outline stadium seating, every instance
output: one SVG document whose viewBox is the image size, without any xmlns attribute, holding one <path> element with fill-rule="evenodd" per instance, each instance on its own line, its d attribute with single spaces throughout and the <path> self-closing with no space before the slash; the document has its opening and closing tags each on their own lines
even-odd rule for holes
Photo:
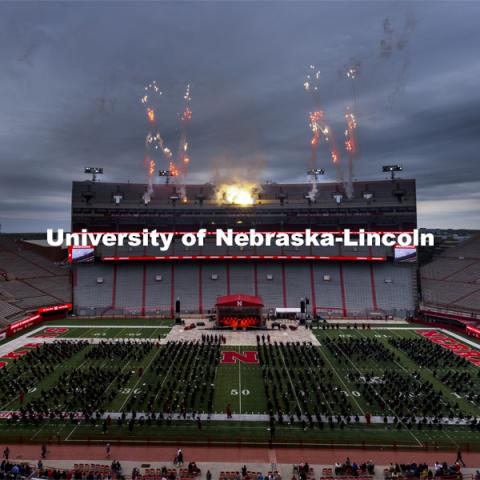
<svg viewBox="0 0 480 480">
<path fill-rule="evenodd" d="M 4 319 L 2 323 L 9 323 L 25 316 L 39 307 L 71 302 L 71 288 L 70 273 L 66 268 L 59 266 L 35 253 L 24 249 L 21 243 L 5 236 L 0 236 L 0 319 Z"/>
<path fill-rule="evenodd" d="M 333 262 L 316 262 L 313 266 L 315 295 L 317 311 L 322 315 L 328 315 L 329 313 L 335 316 L 343 314 L 342 291 L 340 276 L 340 269 L 338 264 Z"/>
<path fill-rule="evenodd" d="M 221 262 L 204 262 L 201 267 L 202 273 L 202 302 L 204 310 L 212 309 L 216 302 L 217 296 L 227 295 L 227 279 L 226 264 Z"/>
<path fill-rule="evenodd" d="M 146 312 L 153 312 L 166 313 L 170 312 L 171 306 L 171 299 L 172 271 L 171 265 L 162 262 L 150 263 L 146 262 L 145 307 Z"/>
<path fill-rule="evenodd" d="M 255 291 L 254 278 L 255 274 L 253 262 L 236 262 L 234 261 L 229 263 L 230 292 L 235 293 L 243 293 L 249 295 L 255 295 Z"/>
<path fill-rule="evenodd" d="M 293 264 L 288 261 L 283 263 L 283 267 L 285 274 L 285 293 L 287 300 L 287 307 L 299 307 L 301 299 L 312 298 L 312 293 L 310 277 L 310 264 L 305 262 L 296 264 Z"/>
<path fill-rule="evenodd" d="M 100 314 L 110 308 L 113 308 L 114 292 L 114 275 L 115 269 L 111 265 L 99 264 L 84 264 L 80 266 L 82 267 L 75 270 L 74 281 L 74 294 L 78 315 L 91 315 Z M 131 288 L 135 288 L 134 284 Z"/>
<path fill-rule="evenodd" d="M 76 310 L 78 314 L 168 314 L 172 312 L 177 298 L 181 300 L 181 313 L 206 313 L 214 307 L 218 296 L 229 294 L 257 294 L 263 299 L 266 310 L 282 307 L 299 307 L 301 298 L 310 298 L 310 309 L 316 308 L 316 312 L 323 316 L 369 316 L 372 312 L 405 316 L 413 313 L 415 302 L 415 268 L 410 264 L 399 265 L 388 262 L 343 262 L 265 261 L 229 261 L 127 262 L 110 263 L 80 264 L 75 267 L 74 284 Z"/>
<path fill-rule="evenodd" d="M 199 286 L 200 282 L 198 269 L 192 269 L 188 263 L 179 262 L 174 265 L 174 298 L 181 298 L 182 307 L 182 311 L 187 312 L 196 312 L 199 308 Z M 201 280 L 209 285 L 213 283 L 213 288 L 217 284 L 210 279 L 206 273 Z M 220 284 L 224 284 L 225 278 L 220 279 Z"/>
<path fill-rule="evenodd" d="M 116 284 L 115 307 L 124 309 L 128 312 L 138 315 L 141 314 L 142 304 L 143 278 L 143 264 L 128 263 L 117 269 Z"/>
<path fill-rule="evenodd" d="M 282 307 L 286 306 L 283 298 L 282 277 L 282 271 L 281 264 L 276 262 L 257 262 L 257 283 L 258 295 L 264 300 L 264 306 L 268 309 L 272 309 L 276 307 Z"/>
<path fill-rule="evenodd" d="M 380 310 L 399 316 L 407 316 L 413 313 L 415 306 L 415 289 L 413 279 L 415 274 L 415 270 L 410 264 L 400 265 L 396 265 L 385 263 L 380 264 L 375 264 L 373 268 L 374 274 L 374 281 L 376 292 L 377 305 Z"/>
<path fill-rule="evenodd" d="M 452 311 L 457 311 L 461 313 L 471 313 L 480 314 L 480 235 L 475 235 L 460 244 L 447 250 L 432 261 L 421 268 L 421 276 L 422 298 L 425 307 L 442 307 Z"/>
</svg>

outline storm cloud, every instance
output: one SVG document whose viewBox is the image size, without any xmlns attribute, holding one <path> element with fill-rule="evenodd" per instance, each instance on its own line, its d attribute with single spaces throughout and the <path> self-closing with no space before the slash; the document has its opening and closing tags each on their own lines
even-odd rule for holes
<svg viewBox="0 0 480 480">
<path fill-rule="evenodd" d="M 321 70 L 320 97 L 340 141 L 344 132 L 343 113 L 352 102 L 351 86 L 341 73 L 349 62 L 358 62 L 360 72 L 356 81 L 359 154 L 354 167 L 356 179 L 382 179 L 381 165 L 400 162 L 404 167 L 403 176 L 417 178 L 420 227 L 480 228 L 480 179 L 478 157 L 480 131 L 478 83 L 480 64 L 478 54 L 480 5 L 475 2 L 226 2 L 24 2 L 0 3 L 0 104 L 0 221 L 3 231 L 41 231 L 50 227 L 69 227 L 71 181 L 84 178 L 83 166 L 102 166 L 105 170 L 104 181 L 145 181 L 144 153 L 145 119 L 139 99 L 145 84 L 156 78 L 164 94 L 160 123 L 165 142 L 175 148 L 178 141 L 178 116 L 186 83 L 191 83 L 193 118 L 189 127 L 191 162 L 188 182 L 210 182 L 220 167 L 237 171 L 256 167 L 262 180 L 280 181 L 304 181 L 310 153 L 307 115 L 314 105 L 302 86 L 308 66 L 313 63 Z M 328 181 L 336 178 L 326 150 L 319 148 L 319 166 L 325 167 Z"/>
</svg>

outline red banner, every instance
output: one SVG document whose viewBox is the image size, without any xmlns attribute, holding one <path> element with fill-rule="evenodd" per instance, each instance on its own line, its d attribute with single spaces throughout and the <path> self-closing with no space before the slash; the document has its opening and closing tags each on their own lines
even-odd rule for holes
<svg viewBox="0 0 480 480">
<path fill-rule="evenodd" d="M 40 307 L 37 311 L 37 313 L 31 316 L 21 320 L 11 323 L 6 329 L 2 331 L 7 337 L 40 323 L 44 320 L 43 314 L 53 312 L 69 311 L 72 307 L 72 303 L 67 303 L 65 304 L 56 305 L 50 306 Z"/>
<path fill-rule="evenodd" d="M 476 366 L 480 366 L 480 351 L 472 348 L 448 336 L 437 331 L 416 330 L 416 332 L 422 336 L 427 338 L 445 348 L 452 351 L 456 355 L 463 357 L 468 361 Z"/>
</svg>

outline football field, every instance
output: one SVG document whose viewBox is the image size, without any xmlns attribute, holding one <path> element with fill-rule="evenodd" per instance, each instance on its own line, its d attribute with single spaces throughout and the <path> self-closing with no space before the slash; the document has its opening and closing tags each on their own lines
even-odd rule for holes
<svg viewBox="0 0 480 480">
<path fill-rule="evenodd" d="M 328 445 L 378 445 L 423 448 L 427 445 L 442 447 L 480 449 L 480 368 L 473 362 L 442 346 L 432 334 L 448 337 L 449 341 L 476 353 L 480 348 L 477 343 L 462 336 L 413 326 L 398 328 L 316 328 L 311 333 L 312 342 L 296 342 L 294 332 L 289 333 L 287 343 L 258 337 L 255 345 L 232 345 L 219 339 L 217 331 L 198 331 L 198 341 L 168 341 L 171 329 L 182 329 L 170 320 L 149 321 L 81 320 L 72 319 L 48 323 L 1 345 L 0 372 L 0 440 L 37 441 L 54 438 L 59 441 L 79 441 L 228 442 Z"/>
</svg>

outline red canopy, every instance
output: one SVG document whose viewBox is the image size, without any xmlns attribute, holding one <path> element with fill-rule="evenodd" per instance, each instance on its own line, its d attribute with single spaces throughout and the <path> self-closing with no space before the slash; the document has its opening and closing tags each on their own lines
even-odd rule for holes
<svg viewBox="0 0 480 480">
<path fill-rule="evenodd" d="M 234 295 L 229 295 L 217 297 L 216 307 L 229 306 L 237 307 L 248 306 L 252 306 L 263 307 L 263 302 L 261 297 L 249 295 L 239 294 L 232 294 Z"/>
</svg>

